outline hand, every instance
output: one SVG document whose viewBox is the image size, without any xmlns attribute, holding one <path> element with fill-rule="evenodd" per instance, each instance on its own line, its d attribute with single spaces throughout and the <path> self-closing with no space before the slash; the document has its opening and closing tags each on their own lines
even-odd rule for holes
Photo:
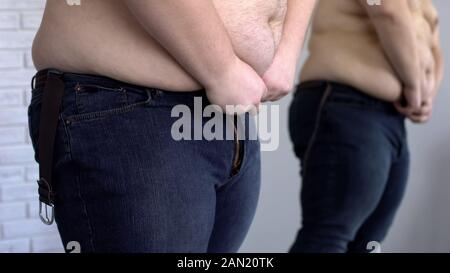
<svg viewBox="0 0 450 273">
<path fill-rule="evenodd" d="M 434 73 L 427 69 L 424 74 L 422 86 L 423 93 L 422 94 L 422 104 L 419 113 L 414 114 L 407 117 L 413 122 L 416 123 L 426 123 L 431 119 L 434 102 L 435 97 L 437 93 L 436 87 L 437 89 Z"/>
<path fill-rule="evenodd" d="M 395 105 L 398 111 L 403 114 L 414 123 L 425 123 L 429 121 L 432 115 L 434 100 L 436 92 L 436 85 L 433 73 L 429 69 L 425 69 L 422 74 L 420 80 L 421 100 L 421 105 L 419 109 L 415 111 L 411 110 L 411 108 L 406 107 L 399 102 L 395 103 Z"/>
<path fill-rule="evenodd" d="M 258 111 L 262 98 L 267 91 L 265 83 L 253 68 L 238 58 L 236 58 L 227 69 L 225 69 L 223 74 L 212 80 L 212 84 L 205 87 L 209 101 L 214 105 L 218 106 L 228 114 L 241 114 L 247 112 L 251 112 Z"/>
<path fill-rule="evenodd" d="M 421 100 L 420 95 L 420 89 L 418 88 L 408 87 L 404 87 L 404 88 L 402 92 L 402 96 L 400 100 L 395 102 L 394 105 L 398 112 L 409 118 L 414 116 L 416 115 L 420 115 L 421 108 L 420 105 Z M 414 104 L 414 108 L 412 105 L 411 100 Z"/>
<path fill-rule="evenodd" d="M 398 111 L 403 114 L 414 123 L 425 123 L 429 121 L 432 115 L 433 106 L 433 102 L 430 100 L 426 100 L 428 101 L 424 101 L 419 111 L 415 112 L 405 112 L 404 107 L 400 106 L 397 102 L 395 105 Z"/>
<path fill-rule="evenodd" d="M 296 64 L 291 62 L 277 53 L 274 58 L 272 64 L 264 74 L 262 78 L 268 90 L 267 94 L 263 97 L 262 101 L 276 101 L 287 95 L 293 89 L 294 85 L 295 78 Z"/>
</svg>

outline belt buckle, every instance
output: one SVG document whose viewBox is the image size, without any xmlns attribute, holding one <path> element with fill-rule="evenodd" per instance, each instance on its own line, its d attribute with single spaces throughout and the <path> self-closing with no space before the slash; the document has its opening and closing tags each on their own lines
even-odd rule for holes
<svg viewBox="0 0 450 273">
<path fill-rule="evenodd" d="M 47 181 L 47 180 L 42 177 L 41 178 L 41 179 L 37 181 L 40 188 L 41 188 L 43 184 L 38 182 L 44 182 L 46 186 L 48 192 L 48 196 L 44 196 L 42 200 L 40 195 L 39 206 L 39 216 L 42 222 L 47 225 L 51 225 L 54 221 L 54 205 L 52 201 L 52 190 L 50 185 Z M 50 213 L 50 217 L 48 213 L 49 209 L 48 211 L 49 206 L 51 208 Z"/>
<path fill-rule="evenodd" d="M 47 225 L 52 225 L 52 224 L 54 221 L 54 205 L 52 204 L 49 205 L 41 201 L 39 201 L 39 216 L 42 222 Z M 51 209 L 50 214 L 50 218 L 48 214 L 48 209 L 50 207 Z M 44 208 L 45 213 L 44 215 L 43 210 Z"/>
</svg>

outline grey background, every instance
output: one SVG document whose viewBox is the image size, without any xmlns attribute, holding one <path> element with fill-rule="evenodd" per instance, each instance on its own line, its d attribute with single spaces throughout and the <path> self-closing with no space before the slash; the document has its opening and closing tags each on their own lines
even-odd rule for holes
<svg viewBox="0 0 450 273">
<path fill-rule="evenodd" d="M 450 121 L 450 108 L 448 104 L 450 100 L 450 86 L 449 75 L 450 71 L 446 70 L 445 79 L 436 104 L 433 119 L 428 124 L 419 126 L 408 123 L 410 149 L 412 157 L 412 163 L 409 183 L 404 200 L 389 234 L 382 247 L 382 252 L 450 252 Z M 300 224 L 299 191 L 301 182 L 299 176 L 299 164 L 293 154 L 291 144 L 287 132 L 287 108 L 291 100 L 290 96 L 281 101 L 280 109 L 281 115 L 281 123 L 280 148 L 274 152 L 264 152 L 262 157 L 263 179 L 259 207 L 249 234 L 240 252 L 285 252 L 292 243 Z M 450 49 L 450 33 L 446 28 L 450 23 L 450 2 L 445 0 L 434 0 L 440 15 L 441 29 L 441 37 L 444 54 Z M 305 49 L 302 57 L 301 64 L 307 53 Z M 446 55 L 446 64 L 449 61 Z"/>
</svg>

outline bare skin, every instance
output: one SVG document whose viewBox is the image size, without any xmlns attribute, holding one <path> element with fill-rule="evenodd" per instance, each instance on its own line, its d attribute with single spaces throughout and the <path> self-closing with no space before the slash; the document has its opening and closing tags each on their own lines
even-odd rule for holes
<svg viewBox="0 0 450 273">
<path fill-rule="evenodd" d="M 438 20 L 437 13 L 430 0 L 410 0 L 382 1 L 381 6 L 369 6 L 365 0 L 320 0 L 314 20 L 311 40 L 309 45 L 310 55 L 302 71 L 301 81 L 320 79 L 340 82 L 351 85 L 371 96 L 396 104 L 398 110 L 415 122 L 425 122 L 430 118 L 433 99 L 442 81 L 443 69 L 442 55 L 439 43 L 439 32 L 437 24 Z M 402 99 L 406 99 L 407 106 L 401 106 Z"/>
<path fill-rule="evenodd" d="M 81 6 L 69 6 L 62 0 L 48 0 L 41 26 L 35 38 L 33 46 L 33 60 L 37 69 L 54 68 L 69 72 L 97 74 L 135 84 L 160 88 L 173 91 L 188 91 L 205 88 L 211 101 L 219 106 L 240 104 L 258 106 L 261 101 L 277 99 L 287 93 L 286 87 L 292 86 L 288 81 L 294 81 L 295 62 L 289 61 L 293 57 L 298 57 L 314 2 L 313 0 L 252 0 L 246 1 L 202 0 L 168 1 L 110 0 L 82 1 Z M 288 2 L 293 11 L 298 11 L 299 6 L 305 10 L 301 19 L 291 17 L 290 21 L 286 22 Z M 266 73 L 272 67 L 285 67 L 288 75 L 283 77 L 274 72 Z M 285 24 L 289 26 L 296 26 L 298 30 L 296 35 L 287 34 L 282 30 Z M 274 64 L 275 59 L 283 65 Z"/>
</svg>

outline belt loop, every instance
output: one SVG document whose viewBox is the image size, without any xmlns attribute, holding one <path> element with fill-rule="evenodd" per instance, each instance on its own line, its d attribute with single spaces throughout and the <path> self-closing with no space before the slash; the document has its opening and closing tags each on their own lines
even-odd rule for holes
<svg viewBox="0 0 450 273">
<path fill-rule="evenodd" d="M 146 88 L 144 89 L 147 95 L 147 101 L 144 103 L 148 104 L 153 100 L 155 99 L 157 95 L 156 96 L 156 91 L 152 89 Z"/>
</svg>

